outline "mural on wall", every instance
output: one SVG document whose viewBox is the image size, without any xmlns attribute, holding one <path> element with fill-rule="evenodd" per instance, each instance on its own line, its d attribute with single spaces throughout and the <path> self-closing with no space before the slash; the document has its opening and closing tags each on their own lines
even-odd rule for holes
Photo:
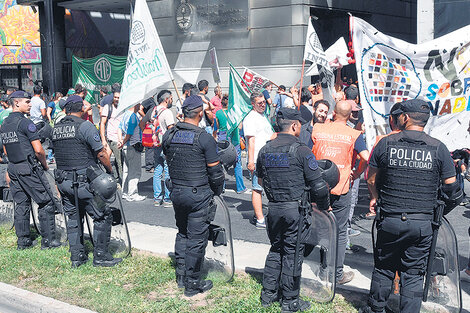
<svg viewBox="0 0 470 313">
<path fill-rule="evenodd" d="M 39 26 L 39 15 L 38 11 L 34 12 L 30 6 L 17 5 L 17 0 L 0 0 L 0 39 L 1 43 L 0 50 L 0 64 L 22 64 L 41 63 L 40 39 Z"/>
</svg>

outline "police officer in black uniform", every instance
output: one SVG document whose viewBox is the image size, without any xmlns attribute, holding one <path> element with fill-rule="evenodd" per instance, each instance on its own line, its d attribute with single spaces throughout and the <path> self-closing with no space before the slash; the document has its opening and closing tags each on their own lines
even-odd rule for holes
<svg viewBox="0 0 470 313">
<path fill-rule="evenodd" d="M 398 116 L 397 124 L 401 132 L 387 136 L 379 141 L 370 157 L 368 182 L 371 195 L 371 204 L 376 203 L 377 211 L 377 232 L 376 247 L 374 251 L 375 266 L 372 276 L 368 305 L 364 312 L 383 312 L 392 288 L 392 283 L 396 271 L 400 271 L 400 312 L 410 312 L 415 313 L 420 311 L 423 293 L 423 282 L 432 239 L 432 222 L 437 203 L 439 191 L 451 202 L 458 204 L 463 196 L 462 190 L 456 180 L 454 166 L 449 151 L 443 143 L 422 131 L 430 116 L 430 109 L 427 103 L 421 100 L 415 99 L 402 102 L 398 108 L 390 113 Z"/>
<path fill-rule="evenodd" d="M 3 122 L 0 132 L 5 152 L 9 158 L 8 173 L 11 180 L 10 188 L 15 204 L 14 224 L 18 239 L 17 246 L 19 250 L 31 247 L 33 243 L 30 237 L 30 220 L 31 198 L 39 205 L 38 214 L 42 238 L 41 245 L 42 249 L 59 247 L 60 243 L 55 237 L 55 207 L 44 187 L 50 188 L 43 171 L 48 170 L 48 166 L 35 124 L 24 115 L 29 114 L 31 107 L 29 94 L 20 90 L 11 94 L 8 101 L 12 107 L 12 112 Z M 37 171 L 32 169 L 37 166 Z M 37 162 L 41 163 L 39 167 Z"/>
<path fill-rule="evenodd" d="M 204 129 L 197 127 L 204 115 L 202 98 L 195 95 L 186 98 L 182 106 L 184 121 L 178 123 L 163 135 L 163 151 L 167 160 L 172 186 L 172 190 L 170 196 L 173 203 L 178 231 L 175 244 L 176 272 L 178 287 L 185 287 L 184 294 L 190 297 L 211 289 L 213 284 L 210 280 L 200 281 L 202 265 L 208 240 L 208 227 L 215 215 L 216 206 L 213 199 L 214 194 L 219 195 L 223 192 L 224 174 L 217 152 L 216 141 Z"/>
<path fill-rule="evenodd" d="M 83 244 L 83 225 L 82 220 L 86 211 L 92 218 L 94 223 L 93 239 L 94 243 L 94 252 L 93 265 L 108 267 L 118 264 L 122 259 L 113 257 L 108 250 L 112 224 L 112 215 L 108 205 L 103 205 L 103 201 L 97 202 L 89 184 L 91 179 L 87 173 L 87 169 L 93 169 L 101 171 L 97 176 L 101 173 L 105 175 L 97 166 L 98 161 L 103 165 L 107 172 L 111 173 L 112 169 L 108 155 L 101 142 L 99 132 L 92 123 L 81 118 L 83 111 L 83 99 L 75 94 L 66 99 L 65 108 L 67 116 L 54 125 L 52 140 L 56 159 L 57 169 L 55 174 L 58 187 L 63 199 L 65 213 L 67 217 L 67 232 L 71 255 L 72 267 L 78 267 L 89 260 Z M 73 183 L 74 169 L 76 173 L 76 179 L 78 183 L 79 208 L 75 207 L 75 200 Z"/>
<path fill-rule="evenodd" d="M 282 312 L 294 312 L 306 310 L 310 307 L 310 303 L 299 299 L 301 270 L 305 245 L 299 245 L 299 258 L 295 261 L 295 252 L 299 233 L 306 232 L 306 226 L 299 232 L 299 221 L 300 215 L 299 204 L 304 192 L 310 192 L 310 198 L 312 202 L 316 202 L 318 208 L 324 210 L 329 209 L 329 187 L 322 177 L 322 173 L 311 150 L 298 139 L 300 132 L 302 119 L 299 111 L 287 108 L 281 108 L 276 117 L 279 132 L 276 138 L 269 142 L 260 150 L 257 162 L 257 174 L 262 184 L 268 199 L 267 232 L 271 243 L 271 247 L 266 260 L 263 278 L 263 289 L 261 293 L 262 306 L 267 307 L 278 300 L 278 290 L 283 295 L 281 304 Z M 297 262 L 297 266 L 293 265 Z"/>
</svg>

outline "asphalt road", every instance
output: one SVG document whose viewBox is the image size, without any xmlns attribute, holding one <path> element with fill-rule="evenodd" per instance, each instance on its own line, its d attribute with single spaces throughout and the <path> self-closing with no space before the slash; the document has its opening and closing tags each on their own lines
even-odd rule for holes
<svg viewBox="0 0 470 313">
<path fill-rule="evenodd" d="M 344 263 L 361 271 L 365 276 L 370 277 L 373 265 L 373 258 L 371 234 L 372 221 L 363 218 L 364 214 L 368 212 L 368 193 L 365 181 L 361 181 L 358 204 L 355 209 L 353 220 L 353 228 L 361 231 L 361 235 L 350 238 L 355 250 L 348 251 Z M 235 181 L 233 176 L 227 174 L 226 191 L 223 196 L 229 208 L 232 224 L 233 237 L 236 239 L 260 243 L 269 243 L 266 231 L 262 229 L 257 229 L 250 221 L 253 216 L 253 209 L 251 203 L 251 193 L 238 195 L 235 191 Z M 141 202 L 124 202 L 126 216 L 128 220 L 154 225 L 176 228 L 173 208 L 160 206 L 155 207 L 153 201 L 152 174 L 143 172 L 139 188 L 139 192 L 148 198 Z M 459 256 L 459 262 L 461 270 L 467 265 L 469 254 L 469 238 L 468 231 L 470 215 L 470 210 L 460 205 L 450 213 L 447 217 L 454 229 L 458 240 Z M 251 183 L 248 179 L 248 173 L 244 170 L 246 187 L 251 188 Z M 470 294 L 470 284 L 464 283 L 463 288 Z M 470 196 L 470 183 L 466 183 L 466 191 Z M 263 207 L 267 205 L 267 200 L 263 196 Z"/>
</svg>

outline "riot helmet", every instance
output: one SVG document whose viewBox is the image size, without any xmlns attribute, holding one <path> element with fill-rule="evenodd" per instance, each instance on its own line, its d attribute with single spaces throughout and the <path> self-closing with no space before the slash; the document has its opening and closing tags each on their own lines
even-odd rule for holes
<svg viewBox="0 0 470 313">
<path fill-rule="evenodd" d="M 235 164 L 237 160 L 237 153 L 234 146 L 229 141 L 225 140 L 220 140 L 222 141 L 217 142 L 218 154 L 220 158 L 221 162 L 225 167 L 227 169 L 235 165 Z"/>
<path fill-rule="evenodd" d="M 340 178 L 340 174 L 338 168 L 335 163 L 330 160 L 326 159 L 322 159 L 317 161 L 320 169 L 321 169 L 323 179 L 328 183 L 330 190 L 334 188 L 338 183 Z"/>
<path fill-rule="evenodd" d="M 95 166 L 88 167 L 86 172 L 89 182 L 89 189 L 94 195 L 99 197 L 103 201 L 109 203 L 114 202 L 116 196 L 117 186 L 117 182 L 115 178 L 111 175 L 104 172 L 99 168 Z"/>
</svg>

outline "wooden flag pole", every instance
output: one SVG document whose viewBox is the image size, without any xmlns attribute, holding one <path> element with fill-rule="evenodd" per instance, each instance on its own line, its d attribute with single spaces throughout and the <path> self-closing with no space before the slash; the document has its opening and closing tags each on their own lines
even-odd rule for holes
<svg viewBox="0 0 470 313">
<path fill-rule="evenodd" d="M 297 109 L 300 110 L 301 100 L 301 92 L 303 84 L 304 70 L 305 64 L 305 60 L 304 58 L 302 65 L 301 76 L 300 80 L 299 93 L 299 100 L 298 104 Z"/>
<path fill-rule="evenodd" d="M 180 94 L 178 89 L 177 88 L 176 84 L 174 79 L 172 79 L 172 82 L 176 92 L 181 105 L 182 107 L 183 103 L 183 102 Z"/>
</svg>

